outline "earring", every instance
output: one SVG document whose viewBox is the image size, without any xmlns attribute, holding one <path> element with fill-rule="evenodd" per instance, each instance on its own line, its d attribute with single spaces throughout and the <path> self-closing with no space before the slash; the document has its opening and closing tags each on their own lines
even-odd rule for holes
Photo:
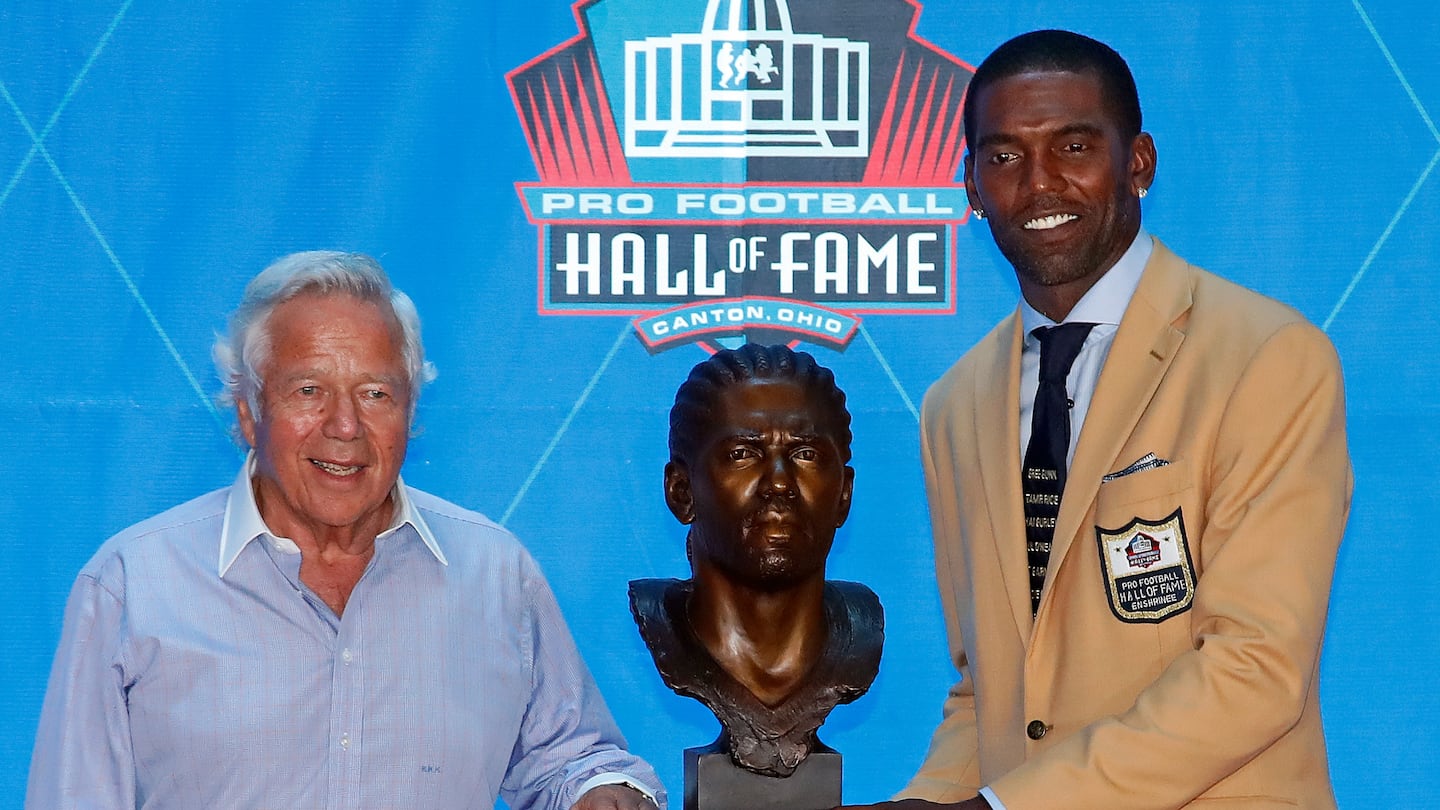
<svg viewBox="0 0 1440 810">
<path fill-rule="evenodd" d="M 1148 195 L 1148 188 L 1144 187 L 1140 187 L 1137 192 L 1138 197 L 1142 199 Z"/>
<path fill-rule="evenodd" d="M 975 208 L 974 207 L 973 211 L 976 218 L 980 220 L 984 220 L 986 215 L 983 209 Z"/>
</svg>

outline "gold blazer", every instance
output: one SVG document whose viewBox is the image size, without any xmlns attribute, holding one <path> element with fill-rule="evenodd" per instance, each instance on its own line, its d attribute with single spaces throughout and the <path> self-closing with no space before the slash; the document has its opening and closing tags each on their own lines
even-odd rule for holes
<svg viewBox="0 0 1440 810">
<path fill-rule="evenodd" d="M 920 771 L 901 795 L 946 801 L 964 798 L 988 783 L 1009 810 L 1040 808 L 1172 808 L 1204 798 L 1203 807 L 1334 807 L 1317 695 L 1319 658 L 1333 570 L 1352 491 L 1340 363 L 1327 337 L 1293 310 L 1184 262 L 1157 242 L 1104 365 L 1070 468 L 1038 616 L 1030 617 L 1020 474 L 1018 402 L 1022 326 L 1018 312 L 1005 319 L 930 388 L 923 407 L 922 446 L 939 581 L 953 660 L 961 673 Z"/>
</svg>

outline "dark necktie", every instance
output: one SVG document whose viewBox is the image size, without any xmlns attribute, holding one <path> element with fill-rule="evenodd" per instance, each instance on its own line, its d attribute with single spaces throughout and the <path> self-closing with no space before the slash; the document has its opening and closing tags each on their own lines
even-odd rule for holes
<svg viewBox="0 0 1440 810">
<path fill-rule="evenodd" d="M 1033 410 L 1031 436 L 1024 456 L 1022 480 L 1032 615 L 1037 611 L 1044 582 L 1062 493 L 1065 485 L 1067 456 L 1070 442 L 1070 402 L 1066 388 L 1066 380 L 1083 343 L 1094 325 L 1090 323 L 1068 323 L 1053 327 L 1041 327 L 1032 332 L 1041 341 L 1039 383 Z"/>
</svg>

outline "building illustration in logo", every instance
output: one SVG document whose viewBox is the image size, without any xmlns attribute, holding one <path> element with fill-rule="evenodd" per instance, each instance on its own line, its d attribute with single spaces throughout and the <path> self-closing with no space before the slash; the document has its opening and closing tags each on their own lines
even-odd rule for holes
<svg viewBox="0 0 1440 810">
<path fill-rule="evenodd" d="M 709 0 L 701 32 L 673 34 L 626 43 L 625 96 L 625 155 L 639 157 L 743 157 L 753 155 L 865 156 L 869 149 L 868 103 L 869 43 L 794 31 L 786 1 Z"/>
<path fill-rule="evenodd" d="M 913 34 L 920 8 L 911 0 L 583 0 L 574 6 L 581 34 L 508 73 L 507 79 L 540 180 L 516 182 L 521 202 L 538 231 L 538 283 L 541 314 L 629 315 L 639 340 L 652 352 L 696 342 L 709 350 L 741 341 L 806 342 L 843 351 L 870 314 L 941 314 L 955 312 L 956 227 L 969 215 L 963 186 L 956 181 L 963 149 L 960 106 L 973 69 Z"/>
</svg>

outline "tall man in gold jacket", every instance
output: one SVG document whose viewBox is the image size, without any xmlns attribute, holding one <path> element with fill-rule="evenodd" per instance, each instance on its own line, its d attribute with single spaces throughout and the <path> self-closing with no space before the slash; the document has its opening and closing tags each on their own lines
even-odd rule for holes
<svg viewBox="0 0 1440 810">
<path fill-rule="evenodd" d="M 1326 336 L 1291 309 L 1188 264 L 1142 230 L 1140 204 L 1155 176 L 1156 146 L 1142 130 L 1133 78 L 1123 60 L 1107 46 L 1076 34 L 1050 31 L 1025 34 L 1003 45 L 976 70 L 967 96 L 965 181 L 971 203 L 1016 271 L 1023 302 L 934 385 L 923 404 L 922 451 L 952 657 L 964 677 L 952 690 L 926 759 L 897 806 L 1047 809 L 1334 807 L 1317 694 L 1318 667 L 1332 573 L 1352 493 L 1340 365 Z M 1041 367 L 1037 327 L 1092 322 L 1056 409 L 1069 412 L 1069 458 L 1058 509 L 1048 520 L 1026 505 L 1022 479 Z M 1027 522 L 1053 528 L 1053 543 L 1027 538 Z M 1026 554 L 1050 546 L 1034 572 Z"/>
</svg>

